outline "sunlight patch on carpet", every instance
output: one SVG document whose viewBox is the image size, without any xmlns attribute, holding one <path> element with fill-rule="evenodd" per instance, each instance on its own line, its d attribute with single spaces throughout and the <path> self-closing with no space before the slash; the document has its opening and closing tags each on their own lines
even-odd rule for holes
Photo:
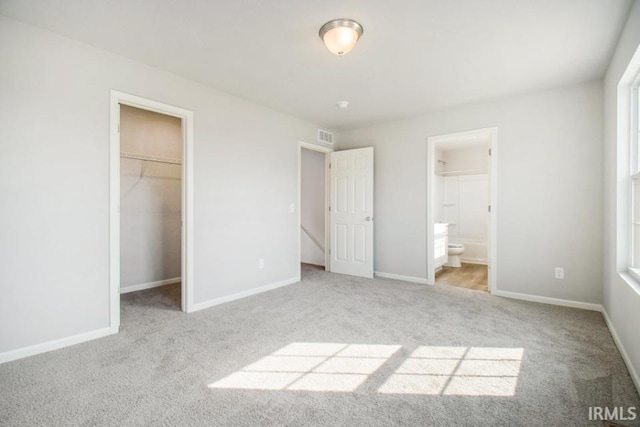
<svg viewBox="0 0 640 427">
<path fill-rule="evenodd" d="M 298 342 L 290 344 L 207 386 L 213 389 L 278 390 L 329 392 L 354 392 L 403 347 L 397 345 L 350 344 L 340 343 L 311 343 Z M 523 348 L 420 346 L 413 351 L 386 380 L 375 379 L 383 383 L 376 391 L 383 394 L 442 395 L 463 396 L 514 396 L 523 354 Z"/>
<path fill-rule="evenodd" d="M 378 390 L 382 394 L 414 394 L 470 396 L 514 396 L 523 354 L 523 348 L 446 347 L 421 346 L 414 351 Z"/>
<path fill-rule="evenodd" d="M 395 345 L 342 344 L 333 343 L 292 343 L 216 382 L 209 384 L 209 388 L 226 389 L 281 390 L 337 392 L 351 392 L 357 389 L 368 377 L 379 369 L 401 346 Z"/>
</svg>

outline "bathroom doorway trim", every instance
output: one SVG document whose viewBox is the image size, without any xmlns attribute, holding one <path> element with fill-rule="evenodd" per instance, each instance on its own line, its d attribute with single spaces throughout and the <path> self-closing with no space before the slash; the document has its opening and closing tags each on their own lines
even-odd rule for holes
<svg viewBox="0 0 640 427">
<path fill-rule="evenodd" d="M 119 331 L 120 321 L 120 128 L 120 105 L 125 105 L 179 118 L 182 122 L 183 145 L 182 150 L 182 194 L 181 209 L 182 215 L 181 266 L 182 289 L 181 310 L 186 313 L 193 311 L 193 282 L 194 232 L 193 228 L 194 218 L 193 154 L 194 138 L 193 112 L 182 108 L 111 89 L 110 94 L 110 144 L 109 148 L 110 162 L 109 242 L 110 246 L 109 279 L 110 332 L 114 334 Z"/>
<path fill-rule="evenodd" d="M 434 234 L 435 212 L 435 184 L 436 160 L 435 150 L 436 144 L 475 137 L 489 138 L 488 151 L 490 159 L 488 163 L 490 211 L 488 238 L 488 293 L 494 293 L 498 291 L 497 280 L 497 214 L 498 208 L 497 191 L 498 127 L 488 127 L 479 129 L 427 137 L 427 144 L 427 251 L 427 284 L 435 285 Z"/>
</svg>

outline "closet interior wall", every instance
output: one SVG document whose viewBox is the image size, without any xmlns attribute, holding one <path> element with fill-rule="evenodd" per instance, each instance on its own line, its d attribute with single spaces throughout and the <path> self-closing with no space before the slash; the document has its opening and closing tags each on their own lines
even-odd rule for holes
<svg viewBox="0 0 640 427">
<path fill-rule="evenodd" d="M 178 118 L 128 106 L 120 105 L 121 190 L 120 194 L 121 248 L 121 292 L 125 292 L 180 281 L 181 275 L 181 194 L 182 122 Z"/>
</svg>

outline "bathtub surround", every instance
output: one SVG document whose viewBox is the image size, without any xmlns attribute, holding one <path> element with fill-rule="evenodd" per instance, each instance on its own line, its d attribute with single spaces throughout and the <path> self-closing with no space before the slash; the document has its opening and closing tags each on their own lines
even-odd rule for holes
<svg viewBox="0 0 640 427">
<path fill-rule="evenodd" d="M 466 173 L 456 176 L 437 176 L 435 180 L 441 180 L 441 185 L 442 191 L 437 194 L 437 210 L 436 221 L 449 224 L 449 244 L 462 244 L 466 248 L 461 256 L 462 261 L 483 264 L 487 264 L 488 258 L 488 238 L 489 216 L 487 208 L 489 204 L 489 182 L 487 173 Z M 486 151 L 483 149 L 483 157 L 486 157 Z"/>
</svg>

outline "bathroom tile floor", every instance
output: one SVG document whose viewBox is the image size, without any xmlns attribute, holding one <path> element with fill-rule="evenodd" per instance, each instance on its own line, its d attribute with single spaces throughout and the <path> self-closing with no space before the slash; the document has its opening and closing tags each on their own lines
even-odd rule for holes
<svg viewBox="0 0 640 427">
<path fill-rule="evenodd" d="M 485 265 L 462 263 L 462 266 L 457 268 L 444 266 L 442 270 L 436 274 L 436 284 L 441 285 L 447 285 L 488 292 L 488 279 L 487 266 Z"/>
</svg>

